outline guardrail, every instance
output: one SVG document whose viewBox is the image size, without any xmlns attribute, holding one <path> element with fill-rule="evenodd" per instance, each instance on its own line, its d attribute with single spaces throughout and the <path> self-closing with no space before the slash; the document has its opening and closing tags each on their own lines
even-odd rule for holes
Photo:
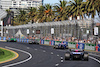
<svg viewBox="0 0 100 67">
<path fill-rule="evenodd" d="M 70 42 L 64 41 L 58 41 L 50 40 L 36 39 L 39 43 L 43 45 L 43 44 L 50 45 L 52 46 L 56 44 L 63 43 L 68 45 L 68 47 L 73 48 L 83 49 L 86 50 L 99 51 L 100 51 L 100 44 L 96 45 L 95 44 L 83 43 Z M 23 39 L 17 38 L 16 37 L 17 42 L 28 43 L 30 39 L 26 39 L 22 38 Z M 3 37 L 0 37 L 0 40 L 6 40 L 7 38 L 5 37 L 1 38 Z M 10 38 L 7 39 L 11 40 L 10 39 Z"/>
</svg>

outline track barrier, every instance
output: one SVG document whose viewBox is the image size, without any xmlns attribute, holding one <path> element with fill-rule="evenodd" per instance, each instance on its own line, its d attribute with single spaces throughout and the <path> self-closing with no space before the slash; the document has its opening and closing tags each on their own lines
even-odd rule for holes
<svg viewBox="0 0 100 67">
<path fill-rule="evenodd" d="M 82 49 L 86 50 L 99 51 L 100 51 L 100 44 L 96 45 L 95 44 L 83 43 L 70 42 L 64 41 L 58 41 L 50 40 L 36 39 L 40 44 L 51 45 L 52 46 L 60 43 L 64 43 L 65 44 L 69 46 L 67 47 L 74 48 Z M 23 39 L 16 38 L 17 42 L 19 42 L 28 43 L 29 41 L 29 39 L 25 39 L 21 38 Z M 0 37 L 0 40 L 6 40 L 6 37 L 2 37 L 4 38 Z M 12 38 L 7 38 L 10 40 Z"/>
</svg>

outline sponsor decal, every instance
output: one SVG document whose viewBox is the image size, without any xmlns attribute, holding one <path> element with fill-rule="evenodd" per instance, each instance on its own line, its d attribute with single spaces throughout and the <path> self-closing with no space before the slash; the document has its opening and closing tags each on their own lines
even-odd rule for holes
<svg viewBox="0 0 100 67">
<path fill-rule="evenodd" d="M 41 40 L 41 44 L 44 44 L 44 40 Z"/>
<path fill-rule="evenodd" d="M 68 43 L 68 47 L 72 48 L 76 48 L 76 44 L 74 43 Z"/>
<path fill-rule="evenodd" d="M 55 43 L 55 41 L 53 40 L 51 40 L 51 45 L 54 45 Z"/>
<path fill-rule="evenodd" d="M 84 45 L 86 44 L 82 43 L 78 43 L 78 49 L 84 49 Z"/>
<path fill-rule="evenodd" d="M 48 44 L 49 46 L 49 41 L 48 40 L 44 40 L 44 44 Z"/>
<path fill-rule="evenodd" d="M 94 50 L 95 52 L 95 46 L 85 44 L 85 50 Z"/>
<path fill-rule="evenodd" d="M 100 44 L 98 44 L 98 51 L 100 51 Z"/>
</svg>

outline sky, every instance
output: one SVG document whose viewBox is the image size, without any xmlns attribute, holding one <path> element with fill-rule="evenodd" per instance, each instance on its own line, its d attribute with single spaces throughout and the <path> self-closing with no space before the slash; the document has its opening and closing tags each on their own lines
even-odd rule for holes
<svg viewBox="0 0 100 67">
<path fill-rule="evenodd" d="M 59 3 L 59 0 L 44 0 L 44 4 L 47 4 L 48 3 L 52 5 L 53 4 L 54 6 L 55 3 Z M 70 0 L 65 0 L 68 1 Z"/>
</svg>

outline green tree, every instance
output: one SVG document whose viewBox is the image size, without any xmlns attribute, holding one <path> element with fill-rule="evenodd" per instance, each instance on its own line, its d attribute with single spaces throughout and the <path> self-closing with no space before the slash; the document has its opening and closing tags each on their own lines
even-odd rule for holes
<svg viewBox="0 0 100 67">
<path fill-rule="evenodd" d="M 55 21 L 61 21 L 69 19 L 68 18 L 66 14 L 67 1 L 63 0 L 63 1 L 60 0 L 58 4 L 57 2 L 55 6 L 54 6 L 56 18 Z"/>
<path fill-rule="evenodd" d="M 35 7 L 31 7 L 28 9 L 29 13 L 28 14 L 29 20 L 32 20 L 32 22 L 36 22 L 37 18 L 37 9 Z"/>
</svg>

